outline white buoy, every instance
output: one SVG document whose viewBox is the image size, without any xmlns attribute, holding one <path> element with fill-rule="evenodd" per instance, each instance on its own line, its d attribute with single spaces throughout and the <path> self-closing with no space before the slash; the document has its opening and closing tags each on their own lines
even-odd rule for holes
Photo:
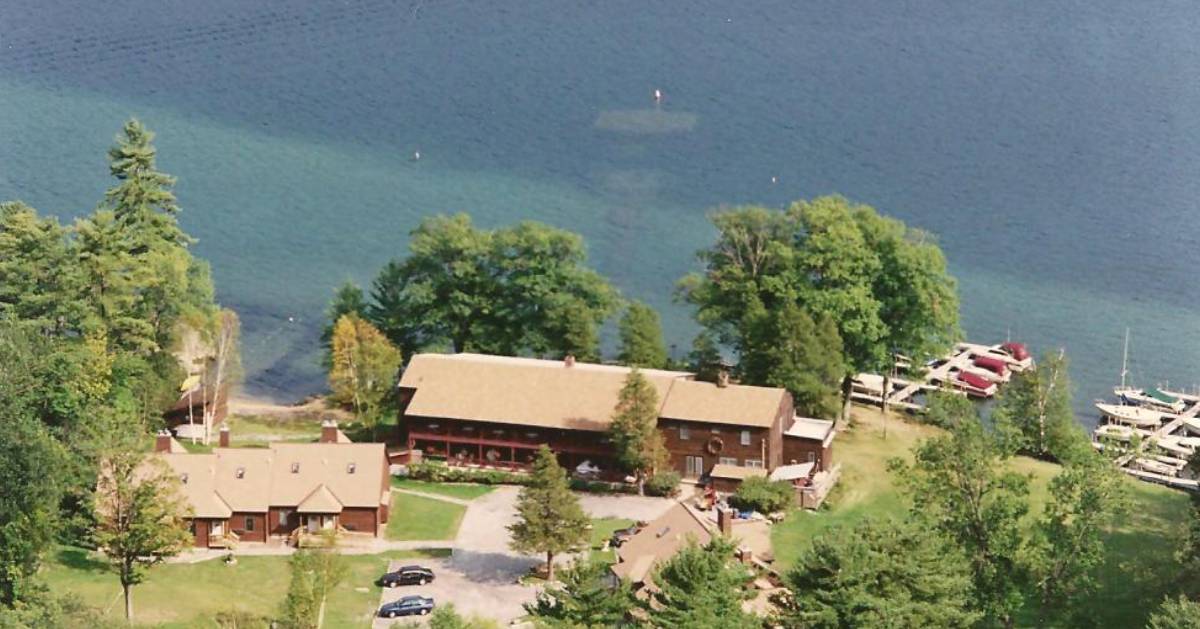
<svg viewBox="0 0 1200 629">
<path fill-rule="evenodd" d="M 776 184 L 778 181 L 778 180 L 777 176 L 772 176 L 771 178 L 771 182 L 772 184 Z"/>
<path fill-rule="evenodd" d="M 413 160 L 418 162 L 421 157 L 421 155 L 420 151 L 414 151 L 413 156 Z"/>
<path fill-rule="evenodd" d="M 654 99 L 656 103 L 661 102 L 663 97 L 661 90 L 656 88 L 654 91 Z"/>
</svg>

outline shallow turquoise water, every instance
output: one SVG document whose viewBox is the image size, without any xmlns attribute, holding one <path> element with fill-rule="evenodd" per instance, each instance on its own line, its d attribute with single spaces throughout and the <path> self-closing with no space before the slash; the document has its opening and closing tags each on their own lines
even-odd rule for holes
<svg viewBox="0 0 1200 629">
<path fill-rule="evenodd" d="M 342 279 L 368 280 L 386 259 L 404 252 L 408 232 L 424 214 L 463 210 L 490 226 L 530 217 L 582 232 L 594 263 L 627 294 L 663 309 L 670 339 L 685 348 L 693 331 L 686 309 L 671 303 L 672 283 L 694 266 L 693 252 L 712 238 L 704 213 L 722 204 L 785 202 L 836 191 L 937 232 L 962 286 L 964 325 L 973 340 L 1025 339 L 1037 350 L 1065 347 L 1073 359 L 1080 411 L 1118 378 L 1123 329 L 1133 328 L 1134 377 L 1141 382 L 1200 382 L 1197 268 L 1200 69 L 1200 6 L 1190 3 L 1067 2 L 1013 9 L 1011 3 L 835 2 L 689 3 L 686 10 L 622 1 L 596 4 L 362 1 L 113 0 L 104 3 L 9 0 L 0 4 L 0 198 L 20 198 L 65 220 L 91 208 L 106 188 L 104 150 L 126 116 L 138 115 L 158 132 L 162 166 L 178 177 L 185 227 L 200 239 L 197 251 L 212 261 L 221 299 L 243 314 L 250 391 L 287 400 L 322 386 L 314 346 L 324 302 Z M 658 108 L 649 96 L 656 87 L 666 95 Z"/>
</svg>

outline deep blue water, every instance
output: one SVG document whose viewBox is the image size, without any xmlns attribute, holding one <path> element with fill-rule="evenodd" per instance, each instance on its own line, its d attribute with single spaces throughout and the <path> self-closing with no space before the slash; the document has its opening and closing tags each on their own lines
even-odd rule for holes
<svg viewBox="0 0 1200 629">
<path fill-rule="evenodd" d="M 662 309 L 670 340 L 684 349 L 694 331 L 687 309 L 671 302 L 673 282 L 696 266 L 693 253 L 713 238 L 705 213 L 720 204 L 782 204 L 835 191 L 937 233 L 961 285 L 964 327 L 973 341 L 1024 339 L 1037 351 L 1062 347 L 1071 355 L 1080 411 L 1117 380 L 1124 327 L 1132 328 L 1133 377 L 1140 383 L 1200 383 L 1197 199 L 1200 185 L 1200 6 L 1193 2 L 1068 1 L 1051 3 L 897 1 L 725 2 L 407 2 L 384 0 L 125 0 L 91 1 L 3 0 L 0 4 L 0 199 L 19 198 L 66 221 L 92 208 L 108 184 L 103 153 L 125 118 L 136 114 L 158 132 L 161 167 L 178 176 L 184 226 L 213 265 L 220 299 L 243 314 L 249 391 L 286 400 L 322 387 L 314 348 L 324 306 L 336 285 L 348 277 L 366 283 L 385 260 L 405 252 L 408 231 L 427 213 L 469 211 L 485 226 L 532 218 L 584 233 L 595 265 L 629 295 Z M 666 95 L 658 108 L 649 96 L 656 87 Z"/>
</svg>

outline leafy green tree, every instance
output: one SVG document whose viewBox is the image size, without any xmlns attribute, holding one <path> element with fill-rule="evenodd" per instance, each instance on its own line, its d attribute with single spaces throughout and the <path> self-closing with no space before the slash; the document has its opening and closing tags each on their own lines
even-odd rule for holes
<svg viewBox="0 0 1200 629">
<path fill-rule="evenodd" d="M 795 490 L 790 483 L 783 481 L 771 481 L 763 477 L 752 477 L 744 480 L 730 499 L 730 503 L 740 509 L 748 509 L 767 514 L 781 512 L 793 506 L 795 499 Z"/>
<path fill-rule="evenodd" d="M 667 453 L 661 432 L 657 428 L 659 405 L 658 395 L 654 387 L 638 369 L 634 368 L 630 371 L 620 392 L 608 433 L 614 445 L 619 463 L 628 471 L 632 472 L 637 480 L 639 495 L 645 495 L 645 481 L 666 463 Z"/>
<path fill-rule="evenodd" d="M 804 310 L 792 303 L 786 303 L 774 311 L 761 313 L 751 327 L 748 352 L 743 355 L 740 367 L 742 376 L 747 383 L 785 388 L 792 395 L 797 411 L 811 417 L 835 417 L 839 410 L 840 384 L 847 370 L 843 357 L 842 341 L 833 321 L 826 316 L 816 323 Z"/>
<path fill-rule="evenodd" d="M 1023 563 L 1028 567 L 1034 592 L 1040 626 L 1076 625 L 1089 614 L 1090 610 L 1084 599 L 1097 589 L 1094 572 L 1105 560 L 1105 531 L 1129 505 L 1125 480 L 1106 459 L 1094 453 L 1072 460 L 1050 483 L 1049 491 L 1050 499 L 1035 525 Z"/>
<path fill-rule="evenodd" d="M 1165 599 L 1158 609 L 1153 612 L 1149 620 L 1148 629 L 1195 629 L 1200 626 L 1200 603 L 1189 600 L 1185 597 L 1181 596 L 1175 599 Z"/>
<path fill-rule="evenodd" d="M 549 586 L 539 593 L 534 602 L 525 604 L 525 610 L 533 617 L 537 626 L 549 629 L 605 629 L 630 625 L 626 618 L 634 605 L 633 593 L 627 581 L 619 581 L 615 587 L 610 584 L 608 566 L 601 562 L 586 560 L 577 560 L 559 574 L 560 583 Z"/>
<path fill-rule="evenodd" d="M 598 328 L 616 306 L 616 293 L 602 277 L 584 266 L 585 252 L 580 236 L 531 221 L 495 231 L 475 229 L 467 215 L 428 217 L 412 234 L 409 258 L 388 262 L 373 283 L 370 319 L 407 355 L 431 349 L 449 348 L 456 352 L 479 351 L 510 355 L 529 353 L 536 355 L 572 354 L 586 361 L 598 356 Z"/>
<path fill-rule="evenodd" d="M 545 553 L 547 560 L 547 581 L 554 581 L 554 556 L 574 550 L 585 544 L 589 538 L 588 528 L 590 521 L 580 505 L 578 498 L 570 490 L 568 480 L 565 472 L 547 446 L 542 445 L 534 462 L 530 483 L 521 490 L 516 506 L 518 521 L 508 527 L 512 537 L 511 546 L 515 551 L 525 553 Z"/>
<path fill-rule="evenodd" d="M 975 404 L 968 397 L 950 389 L 946 389 L 933 392 L 928 396 L 926 410 L 921 419 L 926 423 L 943 428 L 951 429 L 964 421 L 978 422 L 980 418 Z"/>
<path fill-rule="evenodd" d="M 53 218 L 40 218 L 33 209 L 20 202 L 0 203 L 0 316 L 5 314 L 34 325 L 46 334 L 62 334 L 68 332 L 79 332 L 89 310 L 82 298 L 84 282 L 74 262 L 75 252 L 64 228 Z"/>
<path fill-rule="evenodd" d="M 950 429 L 949 434 L 928 439 L 914 449 L 914 463 L 910 465 L 897 458 L 888 463 L 912 501 L 912 515 L 953 542 L 966 557 L 971 567 L 976 609 L 983 612 L 986 618 L 1010 625 L 1016 611 L 1021 608 L 1023 576 L 1021 557 L 1024 537 L 1021 522 L 1029 507 L 1029 477 L 1008 470 L 1005 464 L 1011 453 L 1002 437 L 986 432 L 978 421 L 959 420 Z"/>
<path fill-rule="evenodd" d="M 654 369 L 666 368 L 668 361 L 668 356 L 663 336 L 660 318 L 657 312 L 648 305 L 637 301 L 630 303 L 619 323 L 620 342 L 618 359 L 622 364 Z"/>
<path fill-rule="evenodd" d="M 104 551 L 113 572 L 118 575 L 124 595 L 126 620 L 133 622 L 132 587 L 144 581 L 149 568 L 180 552 L 192 542 L 192 536 L 184 520 L 187 510 L 178 490 L 178 481 L 161 460 L 144 454 L 139 442 L 144 432 L 126 417 L 113 416 L 109 430 L 105 431 L 106 441 L 101 447 L 101 460 L 95 494 L 95 512 L 98 519 L 94 533 L 96 545 Z"/>
<path fill-rule="evenodd" d="M 684 298 L 697 307 L 697 320 L 745 358 L 754 349 L 753 336 L 757 317 L 790 303 L 802 307 L 817 320 L 826 317 L 836 322 L 848 370 L 842 381 L 843 403 L 849 403 L 850 372 L 860 371 L 889 372 L 892 353 L 903 353 L 920 360 L 944 350 L 958 337 L 958 299 L 954 280 L 947 273 L 943 253 L 929 235 L 877 214 L 874 209 L 835 196 L 797 202 L 782 213 L 759 207 L 737 208 L 712 216 L 719 235 L 715 245 L 698 253 L 706 271 L 683 278 L 679 287 Z"/>
<path fill-rule="evenodd" d="M 751 575 L 733 559 L 733 543 L 718 537 L 702 547 L 692 541 L 671 558 L 655 569 L 651 578 L 655 587 L 649 589 L 649 599 L 638 601 L 642 612 L 653 627 L 686 627 L 698 629 L 715 629 L 758 628 L 762 626 L 762 620 L 743 611 L 741 605 L 748 596 L 744 588 Z"/>
<path fill-rule="evenodd" d="M 78 250 L 79 267 L 86 287 L 85 298 L 96 314 L 95 325 L 102 326 L 110 343 L 115 350 L 142 355 L 150 354 L 158 349 L 153 326 L 139 315 L 138 308 L 140 287 L 148 282 L 149 269 L 140 265 L 129 252 L 126 237 L 111 211 L 98 211 L 89 217 L 78 220 L 74 227 Z"/>
<path fill-rule="evenodd" d="M 321 335 L 321 343 L 324 349 L 322 365 L 328 369 L 332 363 L 332 344 L 334 329 L 337 323 L 344 315 L 353 314 L 362 319 L 368 319 L 368 304 L 363 291 L 357 284 L 348 280 L 338 288 L 326 311 L 326 322 Z"/>
<path fill-rule="evenodd" d="M 326 533 L 328 538 L 324 548 L 298 550 L 289 560 L 291 575 L 288 592 L 282 605 L 280 623 L 285 629 L 315 629 L 321 626 L 328 594 L 344 580 L 349 572 L 344 560 L 337 551 L 335 540 L 331 533 Z"/>
<path fill-rule="evenodd" d="M 980 616 L 973 609 L 971 572 L 966 560 L 956 548 L 948 547 L 935 533 L 919 525 L 886 520 L 865 519 L 853 525 L 843 524 L 814 539 L 811 547 L 785 577 L 790 594 L 778 599 L 778 624 L 786 628 L 833 629 L 864 627 L 896 628 L 919 627 L 973 627 Z"/>
<path fill-rule="evenodd" d="M 1014 431 L 1017 436 L 1019 449 L 1034 456 L 1064 461 L 1092 455 L 1091 446 L 1076 420 L 1072 409 L 1070 385 L 1067 371 L 1068 361 L 1063 352 L 1048 352 L 1034 369 L 1015 374 L 1000 396 L 993 417 L 997 424 Z"/>
<path fill-rule="evenodd" d="M 428 629 L 500 629 L 500 625 L 497 621 L 476 616 L 465 617 L 460 614 L 453 603 L 447 603 L 438 606 L 429 617 Z"/>
<path fill-rule="evenodd" d="M 386 402 L 392 394 L 401 361 L 400 352 L 373 325 L 354 314 L 347 314 L 340 318 L 335 328 L 332 345 L 332 363 L 329 375 L 329 383 L 333 393 L 332 399 L 338 403 L 352 405 L 358 419 L 374 430 L 378 425 L 387 408 Z"/>
</svg>

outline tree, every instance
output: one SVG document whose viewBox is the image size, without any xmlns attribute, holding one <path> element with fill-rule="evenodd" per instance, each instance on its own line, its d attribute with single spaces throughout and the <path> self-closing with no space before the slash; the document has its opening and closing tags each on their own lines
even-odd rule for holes
<svg viewBox="0 0 1200 629">
<path fill-rule="evenodd" d="M 549 629 L 605 629 L 626 625 L 628 613 L 634 606 L 634 597 L 627 581 L 619 581 L 614 588 L 609 582 L 609 571 L 605 563 L 588 560 L 578 560 L 560 573 L 560 583 L 549 586 L 539 593 L 534 602 L 525 604 L 525 609 L 534 619 L 537 626 Z"/>
<path fill-rule="evenodd" d="M 447 603 L 437 607 L 429 617 L 428 629 L 501 629 L 497 621 L 476 616 L 466 618 L 459 614 L 453 603 Z"/>
<path fill-rule="evenodd" d="M 616 306 L 617 293 L 601 276 L 584 266 L 586 256 L 582 239 L 575 234 L 530 221 L 499 230 L 476 229 L 467 215 L 429 217 L 412 233 L 409 258 L 388 262 L 373 283 L 370 319 L 408 356 L 421 351 L 449 348 L 456 352 L 477 351 L 508 355 L 527 353 L 536 355 L 573 354 L 584 360 L 598 357 L 598 328 Z"/>
<path fill-rule="evenodd" d="M 1149 620 L 1148 629 L 1195 629 L 1200 626 L 1200 604 L 1181 596 L 1175 599 L 1166 599 L 1157 610 L 1153 612 Z"/>
<path fill-rule="evenodd" d="M 0 315 L 9 314 L 15 319 L 35 325 L 44 333 L 57 335 L 69 332 L 80 332 L 89 310 L 83 299 L 83 280 L 74 261 L 75 253 L 64 228 L 53 218 L 40 218 L 33 209 L 20 202 L 0 203 Z"/>
<path fill-rule="evenodd" d="M 228 309 L 220 309 L 215 313 L 205 332 L 211 349 L 203 375 L 202 381 L 204 385 L 202 392 L 204 431 L 204 443 L 208 444 L 211 438 L 211 433 L 222 398 L 228 398 L 228 388 L 241 377 L 241 364 L 239 343 L 240 335 L 240 321 L 235 311 Z M 209 400 L 208 390 L 212 390 L 210 404 Z"/>
<path fill-rule="evenodd" d="M 743 207 L 715 214 L 712 219 L 718 231 L 717 244 L 698 253 L 706 271 L 686 276 L 679 285 L 683 298 L 697 307 L 696 320 L 744 357 L 754 349 L 753 334 L 757 315 L 778 311 L 785 303 L 800 306 L 819 322 L 823 316 L 836 323 L 847 369 L 842 381 L 843 415 L 850 398 L 850 373 L 862 371 L 889 373 L 893 353 L 904 353 L 919 361 L 946 349 L 958 336 L 958 303 L 955 282 L 947 273 L 943 254 L 930 235 L 878 214 L 870 206 L 852 205 L 841 197 L 822 197 L 809 202 L 796 202 L 782 213 L 758 207 Z"/>
<path fill-rule="evenodd" d="M 1087 457 L 1074 459 L 1050 482 L 1049 493 L 1050 499 L 1034 527 L 1024 561 L 1031 575 L 1040 626 L 1055 625 L 1054 621 L 1078 620 L 1089 612 L 1083 599 L 1097 589 L 1093 571 L 1105 561 L 1105 530 L 1126 509 L 1128 500 L 1124 479 L 1107 460 L 1095 453 L 1088 453 Z"/>
<path fill-rule="evenodd" d="M 341 317 L 348 314 L 354 314 L 363 319 L 368 319 L 368 305 L 362 289 L 351 281 L 346 281 L 336 290 L 335 294 L 326 311 L 326 324 L 323 329 L 320 340 L 324 350 L 324 355 L 322 361 L 323 366 L 328 369 L 332 363 L 332 344 L 334 329 Z"/>
<path fill-rule="evenodd" d="M 94 534 L 96 544 L 107 556 L 111 569 L 118 575 L 124 595 L 126 620 L 132 622 L 133 616 L 132 587 L 143 581 L 149 568 L 178 553 L 191 543 L 193 537 L 183 519 L 187 509 L 178 491 L 179 480 L 172 475 L 164 462 L 156 457 L 147 457 L 142 451 L 138 441 L 144 432 L 119 416 L 113 416 L 107 433 L 108 441 L 104 444 L 95 493 L 97 522 Z"/>
<path fill-rule="evenodd" d="M 997 424 L 1012 430 L 1017 437 L 1019 449 L 1034 456 L 1063 461 L 1092 455 L 1091 446 L 1076 420 L 1072 409 L 1070 385 L 1067 372 L 1068 363 L 1065 354 L 1061 352 L 1047 352 L 1035 368 L 1016 374 L 1000 396 L 993 417 Z"/>
<path fill-rule="evenodd" d="M 327 532 L 326 548 L 321 549 L 300 549 L 289 560 L 291 578 L 287 594 L 282 606 L 280 624 L 287 629 L 317 629 L 323 622 L 326 600 L 330 592 L 343 581 L 348 573 L 348 567 L 336 549 L 335 539 L 332 534 Z"/>
<path fill-rule="evenodd" d="M 839 387 L 847 370 L 843 357 L 842 341 L 833 321 L 826 316 L 816 323 L 804 310 L 792 303 L 786 303 L 772 312 L 762 312 L 755 316 L 749 335 L 749 351 L 743 355 L 740 367 L 743 380 L 749 384 L 780 387 L 790 392 L 798 412 L 814 417 L 835 417 L 839 409 Z"/>
<path fill-rule="evenodd" d="M 1013 615 L 1022 605 L 1022 570 L 1021 557 L 1023 537 L 1021 520 L 1028 510 L 1029 477 L 1005 469 L 1004 463 L 1011 453 L 1002 437 L 987 433 L 978 421 L 958 420 L 947 435 L 927 439 L 914 449 L 914 463 L 910 465 L 896 458 L 888 464 L 912 501 L 912 515 L 949 538 L 967 558 L 971 568 L 976 608 L 988 618 L 1011 626 Z"/>
<path fill-rule="evenodd" d="M 394 386 L 402 358 L 399 350 L 394 347 L 383 334 L 368 322 L 353 314 L 342 315 L 335 327 L 332 345 L 332 363 L 329 375 L 329 383 L 333 393 L 332 398 L 339 403 L 352 405 L 359 420 L 374 430 L 378 425 Z"/>
<path fill-rule="evenodd" d="M 655 369 L 666 368 L 668 361 L 667 349 L 664 342 L 659 314 L 651 307 L 641 302 L 631 302 L 619 324 L 620 345 L 618 359 L 622 364 Z"/>
<path fill-rule="evenodd" d="M 927 528 L 912 523 L 867 519 L 852 525 L 841 525 L 816 538 L 785 578 L 791 594 L 776 601 L 780 609 L 777 622 L 786 628 L 829 629 L 864 627 L 972 627 L 979 619 L 979 614 L 972 610 L 972 585 L 970 567 L 956 548 L 949 547 Z"/>
<path fill-rule="evenodd" d="M 711 629 L 758 628 L 762 626 L 762 620 L 743 611 L 741 605 L 747 597 L 744 587 L 751 575 L 733 560 L 733 543 L 718 537 L 702 547 L 692 541 L 663 564 L 655 569 L 651 578 L 654 585 L 647 600 L 638 602 L 651 627 L 686 627 L 696 629 Z"/>
<path fill-rule="evenodd" d="M 706 330 L 698 334 L 693 340 L 692 349 L 687 356 L 687 367 L 695 373 L 698 380 L 710 382 L 716 381 L 719 371 L 723 366 L 724 361 L 715 334 Z"/>
<path fill-rule="evenodd" d="M 654 475 L 658 468 L 665 464 L 667 453 L 662 435 L 657 428 L 659 405 L 658 395 L 654 387 L 638 369 L 634 368 L 630 371 L 620 392 L 609 429 L 609 436 L 613 443 L 620 464 L 635 475 L 640 496 L 645 494 L 645 479 Z"/>
<path fill-rule="evenodd" d="M 507 528 L 512 534 L 511 546 L 515 551 L 526 553 L 545 553 L 547 560 L 547 581 L 554 581 L 554 557 L 559 554 L 576 549 L 585 544 L 589 538 L 588 528 L 590 521 L 580 506 L 578 498 L 571 492 L 565 472 L 559 465 L 554 455 L 547 446 L 542 445 L 534 462 L 530 483 L 521 490 L 516 506 L 518 521 Z"/>
<path fill-rule="evenodd" d="M 95 315 L 90 325 L 103 329 L 113 350 L 144 356 L 158 350 L 154 327 L 137 313 L 140 287 L 148 281 L 145 277 L 151 270 L 137 263 L 136 259 L 129 253 L 126 238 L 111 211 L 97 211 L 92 216 L 76 220 L 75 228 L 79 265 L 86 290 L 85 297 Z"/>
<path fill-rule="evenodd" d="M 764 477 L 752 477 L 744 480 L 730 499 L 730 503 L 737 508 L 753 510 L 765 514 L 781 512 L 794 505 L 795 497 L 795 490 L 789 482 L 783 481 L 771 481 Z"/>
<path fill-rule="evenodd" d="M 975 404 L 966 396 L 952 389 L 942 389 L 931 393 L 928 397 L 926 411 L 921 418 L 925 423 L 947 429 L 952 429 L 962 422 L 967 421 L 978 422 L 979 418 Z"/>
</svg>

